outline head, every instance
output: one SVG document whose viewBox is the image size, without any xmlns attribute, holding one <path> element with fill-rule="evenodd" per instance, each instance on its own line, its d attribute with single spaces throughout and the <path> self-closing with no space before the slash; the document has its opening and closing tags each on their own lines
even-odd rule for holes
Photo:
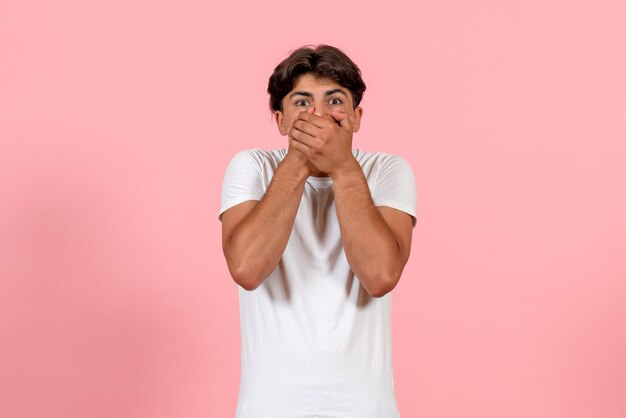
<svg viewBox="0 0 626 418">
<path fill-rule="evenodd" d="M 359 105 L 366 87 L 361 77 L 360 70 L 352 60 L 340 50 L 334 47 L 326 45 L 320 45 L 316 47 L 302 47 L 294 51 L 276 67 L 269 80 L 267 91 L 270 95 L 270 106 L 282 135 L 286 135 L 290 124 L 300 111 L 311 111 L 322 116 L 333 111 L 346 112 L 353 121 L 354 132 L 358 131 L 362 109 Z"/>
</svg>

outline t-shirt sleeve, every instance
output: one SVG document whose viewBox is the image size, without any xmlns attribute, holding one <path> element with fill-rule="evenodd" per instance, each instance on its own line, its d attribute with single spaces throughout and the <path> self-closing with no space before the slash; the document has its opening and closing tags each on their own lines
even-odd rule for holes
<svg viewBox="0 0 626 418">
<path fill-rule="evenodd" d="M 387 206 L 404 212 L 410 215 L 413 221 L 413 226 L 416 226 L 416 212 L 417 198 L 416 185 L 413 171 L 410 165 L 403 157 L 396 155 L 389 155 L 381 165 L 378 174 L 375 189 L 372 194 L 372 200 L 376 206 Z"/>
<path fill-rule="evenodd" d="M 262 168 L 259 160 L 256 156 L 253 150 L 244 150 L 237 153 L 232 159 L 227 167 L 223 181 L 221 193 L 221 205 L 218 219 L 221 221 L 222 214 L 228 209 L 243 202 L 251 200 L 255 200 L 260 201 L 265 192 L 262 180 Z"/>
</svg>

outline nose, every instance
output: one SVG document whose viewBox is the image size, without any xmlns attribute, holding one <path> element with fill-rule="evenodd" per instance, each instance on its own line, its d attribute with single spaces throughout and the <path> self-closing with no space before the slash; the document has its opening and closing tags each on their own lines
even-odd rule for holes
<svg viewBox="0 0 626 418">
<path fill-rule="evenodd" d="M 314 109 L 314 114 L 321 117 L 322 117 L 329 113 L 328 112 L 325 105 L 321 103 L 316 103 Z"/>
</svg>

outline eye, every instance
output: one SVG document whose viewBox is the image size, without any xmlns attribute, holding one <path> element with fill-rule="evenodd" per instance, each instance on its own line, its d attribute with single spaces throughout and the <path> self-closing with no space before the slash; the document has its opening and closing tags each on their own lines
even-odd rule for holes
<svg viewBox="0 0 626 418">
<path fill-rule="evenodd" d="M 333 105 L 339 105 L 343 103 L 341 99 L 337 98 L 331 98 L 329 101 L 330 104 Z"/>
<path fill-rule="evenodd" d="M 296 106 L 306 106 L 308 105 L 308 101 L 303 99 L 299 99 L 301 100 L 297 100 L 295 103 Z"/>
</svg>

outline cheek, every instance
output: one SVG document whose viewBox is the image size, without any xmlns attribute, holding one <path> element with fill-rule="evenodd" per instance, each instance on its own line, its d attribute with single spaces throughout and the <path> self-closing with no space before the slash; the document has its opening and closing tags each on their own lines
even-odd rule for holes
<svg viewBox="0 0 626 418">
<path fill-rule="evenodd" d="M 292 124 L 295 119 L 294 115 L 288 114 L 284 114 L 281 122 L 280 127 L 279 126 L 282 135 L 288 135 L 290 129 Z"/>
<path fill-rule="evenodd" d="M 341 105 L 335 106 L 334 105 L 335 110 L 344 112 L 350 114 L 354 114 L 354 110 L 350 104 L 346 103 L 342 103 Z"/>
<path fill-rule="evenodd" d="M 291 127 L 293 123 L 297 118 L 297 114 L 286 114 L 285 116 L 283 125 L 286 130 L 289 130 Z"/>
</svg>

